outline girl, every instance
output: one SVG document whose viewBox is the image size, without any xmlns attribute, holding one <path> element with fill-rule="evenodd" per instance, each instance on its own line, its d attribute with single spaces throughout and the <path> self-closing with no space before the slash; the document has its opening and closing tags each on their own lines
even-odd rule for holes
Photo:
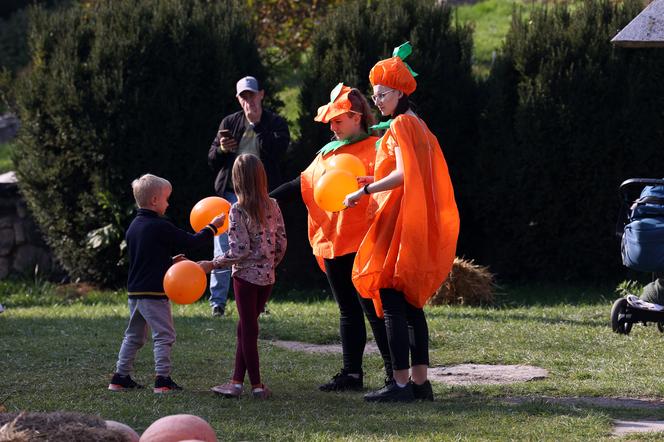
<svg viewBox="0 0 664 442">
<path fill-rule="evenodd" d="M 319 108 L 315 121 L 329 123 L 335 139 L 323 147 L 308 168 L 296 179 L 277 188 L 271 195 L 281 202 L 286 199 L 301 198 L 307 207 L 309 241 L 321 268 L 326 274 L 333 295 L 338 305 L 340 314 L 339 327 L 342 345 L 343 368 L 327 382 L 318 387 L 322 391 L 362 390 L 363 386 L 362 358 L 367 339 L 364 316 L 368 318 L 376 342 L 383 357 L 388 383 L 392 380 L 391 362 L 384 321 L 376 315 L 373 302 L 358 295 L 351 278 L 353 263 L 358 246 L 369 228 L 375 207 L 366 200 L 355 208 L 334 213 L 323 211 L 314 200 L 314 184 L 325 171 L 326 163 L 336 155 L 344 153 L 354 155 L 362 160 L 368 173 L 372 175 L 376 152 L 375 144 L 378 138 L 368 135 L 369 126 L 375 122 L 368 102 L 358 90 L 339 83 L 331 93 L 329 103 Z"/>
<path fill-rule="evenodd" d="M 381 114 L 392 116 L 387 130 L 380 142 L 373 179 L 368 176 L 362 189 L 347 195 L 344 204 L 348 207 L 354 207 L 368 194 L 379 206 L 367 234 L 358 249 L 353 268 L 353 281 L 360 294 L 373 298 L 384 312 L 395 382 L 378 391 L 365 395 L 366 401 L 389 402 L 395 401 L 434 400 L 431 385 L 427 379 L 428 358 L 428 329 L 422 307 L 449 275 L 454 257 L 459 227 L 459 219 L 452 186 L 445 160 L 437 140 L 424 123 L 409 107 L 408 97 L 417 88 L 413 73 L 403 60 L 411 51 L 411 46 L 407 43 L 396 49 L 393 57 L 379 62 L 372 68 L 369 77 L 374 92 L 373 99 Z M 412 362 L 412 381 L 409 383 L 409 368 Z"/>
<path fill-rule="evenodd" d="M 232 168 L 232 177 L 234 189 L 239 201 L 232 205 L 229 214 L 229 250 L 212 261 L 204 261 L 198 262 L 208 274 L 213 269 L 226 268 L 232 265 L 233 286 L 239 318 L 237 330 L 237 343 L 234 373 L 231 382 L 213 387 L 212 391 L 227 397 L 238 397 L 242 394 L 245 372 L 248 372 L 254 398 L 267 399 L 272 393 L 261 381 L 257 343 L 258 335 L 258 318 L 268 299 L 275 280 L 275 268 L 282 259 L 286 249 L 286 236 L 282 215 L 277 202 L 268 196 L 266 174 L 262 163 L 255 155 L 244 154 L 237 157 Z"/>
</svg>

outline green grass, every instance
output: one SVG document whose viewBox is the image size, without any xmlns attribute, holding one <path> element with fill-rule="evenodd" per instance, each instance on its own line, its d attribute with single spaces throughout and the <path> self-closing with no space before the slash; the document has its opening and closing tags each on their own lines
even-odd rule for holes
<svg viewBox="0 0 664 442">
<path fill-rule="evenodd" d="M 237 316 L 231 303 L 231 317 L 211 318 L 207 303 L 173 307 L 178 340 L 174 348 L 174 379 L 186 388 L 182 393 L 158 398 L 148 390 L 121 394 L 106 391 L 127 319 L 126 300 L 122 292 L 97 292 L 86 298 L 61 298 L 52 285 L 1 283 L 0 301 L 9 308 L 0 317 L 0 400 L 9 411 L 80 411 L 127 423 L 140 432 L 160 416 L 187 412 L 205 418 L 216 430 L 220 440 L 415 440 L 595 440 L 609 437 L 612 418 L 661 417 L 661 411 L 553 405 L 536 399 L 542 396 L 595 396 L 664 397 L 659 354 L 664 353 L 664 340 L 655 327 L 636 327 L 628 337 L 614 334 L 608 325 L 610 307 L 615 296 L 610 289 L 528 286 L 505 288 L 498 308 L 428 307 L 432 366 L 463 363 L 528 364 L 546 368 L 550 376 L 544 380 L 509 385 L 456 387 L 434 384 L 436 402 L 405 405 L 365 404 L 360 393 L 323 394 L 315 387 L 340 368 L 340 356 L 296 353 L 269 344 L 270 338 L 322 343 L 338 342 L 338 310 L 330 300 L 289 301 L 278 291 L 270 303 L 270 314 L 261 318 L 261 358 L 264 381 L 274 390 L 274 397 L 266 402 L 220 399 L 208 391 L 211 386 L 226 381 L 232 369 Z M 366 385 L 374 389 L 382 383 L 381 359 L 373 355 L 365 359 Z M 139 352 L 135 378 L 147 384 L 151 382 L 152 356 L 149 346 Z M 504 397 L 527 396 L 534 399 L 521 405 L 508 404 Z"/>
<path fill-rule="evenodd" d="M 510 28 L 514 8 L 521 8 L 524 20 L 528 17 L 533 6 L 538 6 L 543 3 L 554 4 L 562 4 L 566 3 L 573 8 L 581 4 L 583 0 L 551 0 L 547 1 L 535 0 L 484 0 L 473 3 L 463 4 L 455 8 L 457 18 L 461 23 L 468 22 L 474 27 L 474 57 L 473 70 L 477 76 L 488 76 L 494 55 L 498 53 Z"/>
<path fill-rule="evenodd" d="M 15 146 L 11 143 L 0 143 L 0 174 L 8 171 L 13 170 L 13 165 L 10 157 L 12 149 Z"/>
</svg>

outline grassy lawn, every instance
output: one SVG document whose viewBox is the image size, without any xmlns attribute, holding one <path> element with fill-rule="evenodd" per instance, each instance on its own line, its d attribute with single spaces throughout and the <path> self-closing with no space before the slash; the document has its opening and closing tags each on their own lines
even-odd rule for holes
<svg viewBox="0 0 664 442">
<path fill-rule="evenodd" d="M 462 23 L 467 22 L 472 24 L 474 28 L 474 58 L 473 69 L 476 75 L 483 77 L 488 75 L 495 52 L 498 53 L 503 43 L 511 24 L 513 10 L 521 8 L 524 19 L 528 17 L 533 6 L 538 7 L 547 2 L 551 8 L 555 4 L 568 4 L 572 9 L 581 4 L 583 0 L 540 0 L 536 1 L 530 0 L 484 0 L 460 5 L 455 8 L 456 18 Z"/>
<path fill-rule="evenodd" d="M 628 337 L 614 334 L 608 325 L 610 308 L 615 295 L 609 290 L 550 287 L 507 287 L 497 308 L 450 307 L 428 308 L 432 365 L 447 365 L 460 363 L 529 364 L 545 368 L 550 372 L 547 380 L 495 386 L 452 387 L 434 383 L 436 402 L 403 405 L 365 404 L 360 393 L 324 394 L 315 387 L 340 368 L 340 356 L 297 353 L 273 346 L 266 340 L 281 339 L 321 343 L 338 342 L 336 305 L 328 300 L 286 301 L 284 293 L 276 292 L 270 304 L 270 314 L 261 318 L 261 354 L 263 379 L 274 391 L 274 398 L 263 403 L 244 397 L 238 401 L 215 397 L 208 388 L 229 378 L 233 363 L 236 314 L 231 304 L 231 317 L 212 318 L 204 301 L 190 306 L 173 306 L 178 339 L 174 349 L 174 379 L 185 387 L 184 392 L 160 398 L 148 391 L 115 394 L 106 390 L 127 320 L 126 300 L 122 292 L 94 293 L 84 300 L 66 301 L 52 293 L 49 286 L 0 285 L 0 301 L 9 308 L 0 317 L 0 401 L 8 411 L 80 411 L 127 423 L 140 432 L 160 416 L 185 412 L 203 417 L 215 428 L 220 440 L 388 440 L 405 438 L 415 440 L 595 440 L 609 437 L 612 418 L 662 418 L 661 411 L 553 405 L 537 400 L 541 396 L 595 396 L 664 397 L 664 384 L 660 381 L 661 363 L 657 355 L 664 353 L 664 340 L 655 327 L 636 327 Z M 152 357 L 149 346 L 139 352 L 135 379 L 147 384 L 151 383 Z M 378 355 L 365 358 L 366 385 L 373 389 L 382 383 L 382 368 Z M 517 406 L 503 399 L 514 396 L 528 396 L 534 399 Z"/>
<path fill-rule="evenodd" d="M 10 158 L 11 152 L 13 145 L 12 143 L 0 143 L 0 173 L 4 173 L 13 169 L 13 165 Z"/>
</svg>

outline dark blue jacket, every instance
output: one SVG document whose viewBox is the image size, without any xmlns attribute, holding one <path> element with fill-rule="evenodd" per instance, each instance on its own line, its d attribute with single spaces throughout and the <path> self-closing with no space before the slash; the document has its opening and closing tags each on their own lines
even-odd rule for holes
<svg viewBox="0 0 664 442">
<path fill-rule="evenodd" d="M 263 162 L 268 181 L 268 189 L 273 189 L 281 184 L 280 160 L 290 144 L 290 135 L 287 122 L 280 116 L 264 108 L 259 123 L 253 128 L 257 136 L 261 162 Z M 218 131 L 208 153 L 208 162 L 211 168 L 216 175 L 215 182 L 215 190 L 222 198 L 231 178 L 232 167 L 237 156 L 235 152 L 224 153 L 220 149 L 220 135 Z M 247 121 L 243 111 L 238 111 L 224 118 L 220 123 L 219 130 L 228 129 L 235 140 L 239 144 L 245 132 Z"/>
<path fill-rule="evenodd" d="M 196 234 L 191 234 L 177 227 L 169 220 L 148 209 L 138 209 L 137 214 L 126 232 L 126 240 L 129 256 L 128 292 L 130 297 L 139 298 L 165 298 L 163 279 L 172 262 L 172 256 L 210 244 L 214 234 L 211 227 L 206 227 Z"/>
</svg>

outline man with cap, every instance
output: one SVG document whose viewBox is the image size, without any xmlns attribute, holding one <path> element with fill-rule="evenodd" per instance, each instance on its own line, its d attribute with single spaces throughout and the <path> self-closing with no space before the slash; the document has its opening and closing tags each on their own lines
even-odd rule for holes
<svg viewBox="0 0 664 442">
<path fill-rule="evenodd" d="M 263 108 L 264 90 L 260 89 L 257 79 L 248 75 L 236 83 L 236 96 L 242 109 L 223 118 L 208 153 L 208 163 L 216 175 L 214 185 L 216 194 L 232 204 L 238 201 L 233 189 L 231 171 L 236 157 L 241 154 L 252 154 L 260 158 L 264 165 L 268 180 L 268 187 L 272 189 L 282 183 L 279 165 L 279 161 L 289 145 L 290 135 L 286 121 L 275 113 Z M 223 316 L 230 284 L 230 270 L 212 270 L 210 281 L 210 301 L 213 316 Z M 227 233 L 214 237 L 214 255 L 219 256 L 228 249 L 228 238 Z"/>
</svg>

